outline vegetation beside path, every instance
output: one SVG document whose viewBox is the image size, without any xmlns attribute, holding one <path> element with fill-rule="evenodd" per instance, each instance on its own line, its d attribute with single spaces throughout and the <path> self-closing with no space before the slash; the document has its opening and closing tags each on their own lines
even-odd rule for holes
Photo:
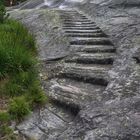
<svg viewBox="0 0 140 140">
<path fill-rule="evenodd" d="M 46 101 L 46 97 L 41 88 L 40 83 L 38 78 L 38 74 L 37 67 L 38 61 L 36 57 L 37 51 L 36 53 L 36 48 L 35 41 L 33 37 L 24 26 L 20 23 L 11 19 L 8 19 L 8 15 L 6 14 L 5 9 L 2 4 L 1 6 L 0 4 L 0 139 L 3 140 L 8 140 L 15 139 L 11 129 L 8 127 L 10 126 L 12 121 L 16 121 L 17 122 L 21 121 L 27 115 L 37 106 L 43 105 Z"/>
</svg>

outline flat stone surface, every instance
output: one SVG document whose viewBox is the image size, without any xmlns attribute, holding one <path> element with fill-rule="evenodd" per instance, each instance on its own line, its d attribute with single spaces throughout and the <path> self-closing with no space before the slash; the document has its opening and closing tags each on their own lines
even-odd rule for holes
<svg viewBox="0 0 140 140">
<path fill-rule="evenodd" d="M 107 38 L 105 37 L 91 38 L 77 37 L 75 38 L 70 38 L 70 44 L 73 45 L 99 45 L 97 44 L 102 45 L 112 45 L 111 41 Z M 99 31 L 101 30 L 94 30 L 98 32 Z M 82 31 L 81 29 L 80 31 Z M 92 31 L 91 29 L 90 31 Z"/>
<path fill-rule="evenodd" d="M 108 52 L 106 53 L 111 52 L 115 52 L 116 50 L 114 46 L 110 45 L 72 45 L 70 46 L 72 51 L 74 50 L 78 52 L 78 51 L 81 52 L 97 53 L 103 53 L 104 51 L 104 53 Z"/>
<path fill-rule="evenodd" d="M 64 34 L 68 37 L 82 37 L 87 38 L 100 37 L 106 37 L 106 35 L 102 33 L 66 33 Z"/>
<path fill-rule="evenodd" d="M 74 25 L 72 24 L 77 25 L 95 25 L 95 22 L 88 22 L 82 23 L 84 22 L 80 23 L 82 22 L 65 22 L 64 25 Z"/>
<path fill-rule="evenodd" d="M 139 112 L 138 106 L 139 106 L 140 99 L 137 95 L 132 98 L 127 98 L 120 101 L 121 100 L 116 100 L 109 102 L 109 101 L 104 104 L 98 102 L 91 104 L 87 105 L 87 107 L 80 112 L 81 120 L 74 122 L 69 129 L 64 132 L 60 137 L 56 138 L 58 140 L 68 139 L 71 140 L 75 140 L 79 139 L 79 140 L 83 139 L 85 140 L 89 139 L 94 140 L 109 140 L 107 139 L 116 140 L 121 140 L 125 139 L 132 140 L 139 140 L 140 128 L 140 118 L 138 113 L 136 112 Z"/>
<path fill-rule="evenodd" d="M 115 54 L 113 53 L 90 53 L 82 52 L 84 53 L 78 52 L 80 53 L 77 53 L 73 56 L 70 57 L 66 59 L 66 62 L 73 62 L 85 64 L 113 64 L 113 62 L 115 58 Z"/>
<path fill-rule="evenodd" d="M 78 29 L 83 30 L 95 30 L 100 28 L 98 27 L 63 27 L 64 30 L 80 30 Z"/>
<path fill-rule="evenodd" d="M 82 30 L 78 29 L 80 30 L 65 30 L 65 33 L 102 33 L 102 31 L 100 29 L 96 30 L 98 29 L 94 30 Z"/>
<path fill-rule="evenodd" d="M 47 107 L 45 108 L 40 110 L 32 114 L 32 116 L 28 119 L 26 120 L 17 127 L 20 132 L 26 137 L 32 139 L 39 139 L 43 140 L 47 138 L 49 139 L 53 137 L 58 135 L 58 134 L 62 132 L 66 129 L 66 125 L 67 123 L 59 117 L 55 115 L 55 112 L 49 111 Z"/>
<path fill-rule="evenodd" d="M 19 20 L 28 27 L 28 28 L 34 35 L 36 37 L 38 49 L 40 60 L 53 60 L 62 58 L 68 55 L 69 53 L 69 45 L 68 40 L 69 40 L 64 34 L 60 27 L 61 23 L 60 17 L 59 13 L 58 13 L 53 10 L 46 9 L 48 10 L 19 10 L 18 12 L 16 11 L 11 12 L 10 15 L 16 19 Z"/>
<path fill-rule="evenodd" d="M 89 83 L 93 83 L 99 85 L 104 85 L 106 86 L 108 82 L 108 76 L 107 74 L 110 68 L 110 66 L 95 65 L 91 65 L 87 66 L 89 65 L 75 64 L 73 64 L 69 63 L 71 64 L 66 63 L 64 66 L 64 67 L 61 73 L 63 77 L 64 76 L 70 78 L 72 78 L 78 80 L 85 81 Z"/>
<path fill-rule="evenodd" d="M 79 106 L 81 106 L 87 102 L 90 102 L 94 100 L 101 100 L 101 95 L 105 88 L 104 86 L 93 85 L 88 83 L 79 82 L 75 80 L 63 78 L 61 79 L 52 79 L 49 83 L 46 88 L 50 89 L 49 90 L 48 95 L 55 100 L 63 101 L 64 102 L 69 105 L 69 104 L 73 105 L 72 104 Z"/>
<path fill-rule="evenodd" d="M 65 25 L 62 27 L 73 27 L 71 28 L 75 27 L 82 28 L 83 27 L 87 27 L 85 28 L 90 27 L 97 27 L 97 26 L 93 24 L 89 24 L 88 26 L 88 24 L 82 25 L 76 24 L 72 24 L 70 25 Z"/>
</svg>

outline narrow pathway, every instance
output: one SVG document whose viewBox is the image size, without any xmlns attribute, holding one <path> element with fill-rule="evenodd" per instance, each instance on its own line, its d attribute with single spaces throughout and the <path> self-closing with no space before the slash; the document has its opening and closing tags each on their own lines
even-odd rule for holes
<svg viewBox="0 0 140 140">
<path fill-rule="evenodd" d="M 109 39 L 95 23 L 90 20 L 85 16 L 81 14 L 76 11 L 61 11 L 61 18 L 63 22 L 63 30 L 65 31 L 65 35 L 70 38 L 70 45 L 71 55 L 64 59 L 63 58 L 62 68 L 61 72 L 54 78 L 52 78 L 50 82 L 52 83 L 49 89 L 49 96 L 55 100 L 59 101 L 72 106 L 76 106 L 80 109 L 85 103 L 95 100 L 102 100 L 102 93 L 108 84 L 109 81 L 108 72 L 111 68 L 115 57 L 115 53 L 116 49 L 114 47 L 112 43 Z"/>
<path fill-rule="evenodd" d="M 53 104 L 48 105 L 44 108 L 33 114 L 33 117 L 17 127 L 23 135 L 30 138 L 35 138 L 39 140 L 53 140 L 61 135 L 64 131 L 68 129 L 70 124 L 75 120 L 78 113 L 86 103 L 93 101 L 100 101 L 104 100 L 102 95 L 109 82 L 108 72 L 112 67 L 113 62 L 115 58 L 115 54 L 116 50 L 112 43 L 104 32 L 92 21 L 82 14 L 76 11 L 72 10 L 67 11 L 65 10 L 59 10 L 63 24 L 63 29 L 66 36 L 69 37 L 70 43 L 70 55 L 62 60 L 58 60 L 60 64 L 59 66 L 60 71 L 56 75 L 51 77 L 48 81 L 44 83 L 44 87 L 48 96 L 53 100 Z M 53 61 L 52 64 L 48 64 L 45 68 L 49 70 L 49 65 L 53 65 Z"/>
</svg>

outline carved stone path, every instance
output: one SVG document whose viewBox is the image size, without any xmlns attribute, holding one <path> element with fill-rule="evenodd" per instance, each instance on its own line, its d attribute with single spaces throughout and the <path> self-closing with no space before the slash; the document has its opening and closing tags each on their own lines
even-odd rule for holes
<svg viewBox="0 0 140 140">
<path fill-rule="evenodd" d="M 85 16 L 80 13 L 76 11 L 68 11 L 62 10 L 60 11 L 63 24 L 62 30 L 63 29 L 66 36 L 69 37 L 70 43 L 69 41 L 70 47 L 69 45 L 70 51 L 70 55 L 58 61 L 59 72 L 53 72 L 53 76 L 50 76 L 48 81 L 44 83 L 44 87 L 48 96 L 52 99 L 53 103 L 52 105 L 46 105 L 46 107 L 33 114 L 33 117 L 17 127 L 23 135 L 30 138 L 34 138 L 38 140 L 48 140 L 59 139 L 59 136 L 69 127 L 70 123 L 74 120 L 78 120 L 77 114 L 83 108 L 85 104 L 94 101 L 100 101 L 104 100 L 103 93 L 109 82 L 108 72 L 112 67 L 113 62 L 115 58 L 115 54 L 116 50 L 112 43 L 106 34 L 92 21 Z M 48 64 L 45 68 L 49 70 L 49 67 L 54 64 Z"/>
<path fill-rule="evenodd" d="M 102 100 L 102 93 L 108 84 L 109 81 L 108 72 L 111 68 L 115 57 L 115 53 L 116 49 L 114 47 L 112 43 L 107 36 L 103 32 L 94 22 L 90 20 L 85 16 L 81 14 L 76 11 L 61 11 L 61 18 L 63 22 L 63 28 L 65 35 L 69 37 L 70 41 L 70 46 L 71 54 L 67 58 L 63 59 L 63 63 L 61 65 L 62 68 L 60 73 L 56 76 L 50 80 L 49 96 L 53 99 L 68 105 L 73 106 L 77 106 L 80 110 L 80 107 L 84 105 L 87 102 Z"/>
</svg>

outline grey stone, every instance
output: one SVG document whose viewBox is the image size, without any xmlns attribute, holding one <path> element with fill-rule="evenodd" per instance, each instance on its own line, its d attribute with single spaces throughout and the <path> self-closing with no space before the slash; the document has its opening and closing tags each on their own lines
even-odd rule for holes
<svg viewBox="0 0 140 140">
<path fill-rule="evenodd" d="M 51 5 L 51 7 L 67 7 L 66 9 L 42 10 L 31 10 L 15 11 L 11 12 L 12 16 L 25 24 L 36 37 L 39 48 L 39 56 L 42 61 L 44 73 L 47 72 L 48 80 L 42 80 L 42 85 L 47 94 L 52 100 L 52 104 L 36 111 L 30 117 L 17 127 L 21 134 L 29 138 L 34 138 L 40 140 L 124 140 L 139 140 L 140 138 L 140 85 L 140 59 L 139 55 L 140 49 L 140 17 L 139 12 L 140 0 L 86 0 L 81 2 L 61 1 Z M 112 57 L 112 63 L 108 65 L 108 64 L 96 64 L 88 60 L 103 59 Z M 87 27 L 100 27 L 100 29 L 85 30 Z M 100 36 L 78 36 L 84 34 L 88 35 L 95 34 Z M 83 60 L 78 64 L 78 59 Z M 69 29 L 63 28 L 67 25 Z M 70 27 L 76 28 L 73 31 Z M 102 37 L 102 33 L 107 35 Z M 69 9 L 70 7 L 75 9 Z M 80 28 L 84 28 L 81 31 Z M 70 60 L 74 60 L 71 63 Z M 78 13 L 75 8 L 79 11 Z M 67 36 L 69 34 L 72 36 Z"/>
</svg>

